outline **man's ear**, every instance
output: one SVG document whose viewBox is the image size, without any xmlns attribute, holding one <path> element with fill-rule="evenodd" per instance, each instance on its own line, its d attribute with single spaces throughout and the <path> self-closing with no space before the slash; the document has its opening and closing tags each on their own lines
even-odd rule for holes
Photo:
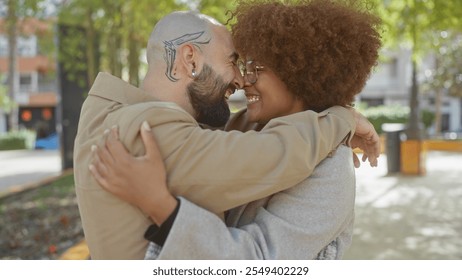
<svg viewBox="0 0 462 280">
<path fill-rule="evenodd" d="M 182 72 L 182 76 L 187 77 L 191 79 L 195 79 L 200 71 L 202 65 L 203 57 L 201 53 L 194 45 L 190 44 L 183 44 L 178 50 L 178 61 L 177 66 Z"/>
</svg>

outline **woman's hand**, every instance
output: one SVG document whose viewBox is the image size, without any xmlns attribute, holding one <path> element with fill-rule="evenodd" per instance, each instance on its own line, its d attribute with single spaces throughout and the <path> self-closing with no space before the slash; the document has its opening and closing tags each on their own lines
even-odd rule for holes
<svg viewBox="0 0 462 280">
<path fill-rule="evenodd" d="M 96 181 L 106 190 L 117 196 L 123 200 L 132 204 L 138 207 L 150 216 L 156 224 L 161 225 L 173 211 L 177 205 L 177 201 L 170 193 L 167 187 L 165 166 L 159 150 L 156 143 L 149 124 L 145 121 L 142 125 L 141 130 L 141 136 L 147 152 L 144 156 L 134 157 L 128 152 L 119 140 L 117 127 L 113 127 L 110 131 L 105 131 L 105 140 L 102 147 L 92 146 L 93 161 L 89 168 Z"/>
<path fill-rule="evenodd" d="M 363 152 L 362 162 L 368 160 L 372 168 L 377 166 L 378 157 L 380 156 L 380 140 L 379 136 L 371 123 L 363 115 L 352 109 L 356 122 L 356 129 L 355 134 L 351 140 L 351 144 L 352 148 L 360 148 Z M 360 167 L 360 162 L 356 154 L 354 154 L 354 161 L 355 167 Z"/>
</svg>

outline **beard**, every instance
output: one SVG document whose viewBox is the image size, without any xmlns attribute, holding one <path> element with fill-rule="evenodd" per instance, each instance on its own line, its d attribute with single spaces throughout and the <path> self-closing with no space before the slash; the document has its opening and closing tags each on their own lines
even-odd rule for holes
<svg viewBox="0 0 462 280">
<path fill-rule="evenodd" d="M 234 84 L 230 83 L 225 83 L 223 79 L 209 66 L 205 64 L 201 72 L 194 81 L 189 84 L 187 88 L 187 91 L 191 104 L 197 115 L 196 120 L 201 123 L 214 127 L 219 127 L 225 125 L 230 116 L 230 110 L 227 102 L 225 98 L 225 94 L 228 89 L 235 90 Z"/>
</svg>

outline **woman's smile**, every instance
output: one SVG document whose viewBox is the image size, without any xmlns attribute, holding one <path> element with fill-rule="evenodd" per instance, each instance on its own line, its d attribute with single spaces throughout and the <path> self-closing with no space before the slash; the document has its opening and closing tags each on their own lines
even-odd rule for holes
<svg viewBox="0 0 462 280">
<path fill-rule="evenodd" d="M 250 94 L 246 94 L 247 101 L 247 105 L 250 105 L 256 103 L 256 102 L 260 101 L 260 96 L 258 95 Z"/>
</svg>

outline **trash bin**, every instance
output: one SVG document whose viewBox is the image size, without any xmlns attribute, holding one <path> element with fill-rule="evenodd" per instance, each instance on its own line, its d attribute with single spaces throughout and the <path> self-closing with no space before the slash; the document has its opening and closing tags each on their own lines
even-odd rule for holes
<svg viewBox="0 0 462 280">
<path fill-rule="evenodd" d="M 404 124 L 398 123 L 386 123 L 382 125 L 382 130 L 386 135 L 386 143 L 385 148 L 387 159 L 387 165 L 388 173 L 395 173 L 400 172 L 401 166 L 400 162 L 401 152 L 401 134 L 406 128 Z"/>
</svg>

